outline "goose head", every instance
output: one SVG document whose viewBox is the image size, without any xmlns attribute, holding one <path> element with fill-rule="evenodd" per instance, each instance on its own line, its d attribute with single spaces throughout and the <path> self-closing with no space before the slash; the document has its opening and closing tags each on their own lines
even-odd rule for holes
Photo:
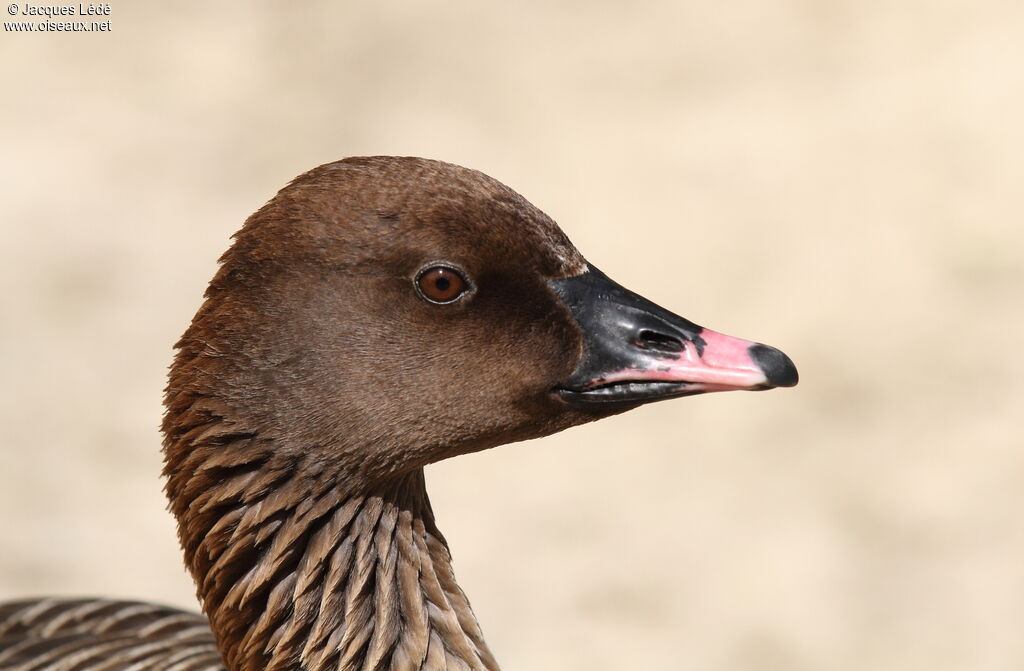
<svg viewBox="0 0 1024 671">
<path fill-rule="evenodd" d="M 239 429 L 273 442 L 277 451 L 301 450 L 305 459 L 361 487 L 451 456 L 544 435 L 659 400 L 705 392 L 795 385 L 798 376 L 792 362 L 777 349 L 709 331 L 621 287 L 588 263 L 549 217 L 508 187 L 478 172 L 445 163 L 415 158 L 351 158 L 322 166 L 295 179 L 243 225 L 208 289 L 205 302 L 181 342 L 168 393 L 169 417 L 197 399 L 213 399 Z"/>
</svg>

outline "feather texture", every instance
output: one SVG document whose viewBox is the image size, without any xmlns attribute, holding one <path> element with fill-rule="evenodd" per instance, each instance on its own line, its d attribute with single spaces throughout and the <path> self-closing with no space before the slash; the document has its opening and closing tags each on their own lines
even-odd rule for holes
<svg viewBox="0 0 1024 671">
<path fill-rule="evenodd" d="M 18 671 L 223 671 L 224 667 L 206 618 L 201 615 L 145 603 L 99 599 L 42 599 L 0 603 L 0 669 Z"/>
</svg>

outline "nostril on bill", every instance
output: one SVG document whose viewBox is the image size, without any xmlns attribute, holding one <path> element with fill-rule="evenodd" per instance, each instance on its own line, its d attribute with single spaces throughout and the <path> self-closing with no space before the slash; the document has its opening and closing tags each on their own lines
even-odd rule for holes
<svg viewBox="0 0 1024 671">
<path fill-rule="evenodd" d="M 640 330 L 636 344 L 639 348 L 672 353 L 681 352 L 684 348 L 682 341 L 675 337 L 647 329 Z"/>
<path fill-rule="evenodd" d="M 760 368 L 765 375 L 770 385 L 777 387 L 790 387 L 796 385 L 799 378 L 797 370 L 791 359 L 785 354 L 779 350 L 763 344 L 754 344 L 748 350 L 750 357 Z"/>
</svg>

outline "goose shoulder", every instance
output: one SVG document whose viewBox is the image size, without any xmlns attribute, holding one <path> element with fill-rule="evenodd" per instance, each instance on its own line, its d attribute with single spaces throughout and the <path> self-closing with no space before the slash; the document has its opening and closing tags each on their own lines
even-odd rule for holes
<svg viewBox="0 0 1024 671">
<path fill-rule="evenodd" d="M 0 668 L 22 671 L 68 669 L 79 671 L 120 671 L 130 669 L 145 669 L 149 671 L 222 671 L 224 667 L 207 619 L 200 614 L 144 602 L 104 599 L 75 599 L 47 598 L 14 601 L 0 604 Z"/>
</svg>

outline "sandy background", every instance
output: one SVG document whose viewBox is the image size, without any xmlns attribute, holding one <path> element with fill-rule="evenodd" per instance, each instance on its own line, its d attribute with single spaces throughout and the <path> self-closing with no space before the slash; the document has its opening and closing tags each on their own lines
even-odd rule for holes
<svg viewBox="0 0 1024 671">
<path fill-rule="evenodd" d="M 1024 5 L 1018 2 L 832 1 L 738 2 L 312 3 L 304 10 L 118 0 L 112 4 L 111 34 L 0 34 L 0 290 L 0 597 L 71 593 L 133 597 L 194 606 L 158 480 L 160 397 L 172 344 L 187 324 L 231 232 L 293 175 L 320 163 L 357 154 L 419 154 L 477 167 L 511 185 L 557 219 L 592 262 L 630 287 L 708 327 L 780 346 L 798 362 L 801 386 L 765 394 L 721 394 L 660 404 L 558 436 L 437 464 L 427 473 L 439 522 L 452 545 L 457 573 L 505 669 L 1007 670 L 1024 668 L 1024 272 Z"/>
</svg>

